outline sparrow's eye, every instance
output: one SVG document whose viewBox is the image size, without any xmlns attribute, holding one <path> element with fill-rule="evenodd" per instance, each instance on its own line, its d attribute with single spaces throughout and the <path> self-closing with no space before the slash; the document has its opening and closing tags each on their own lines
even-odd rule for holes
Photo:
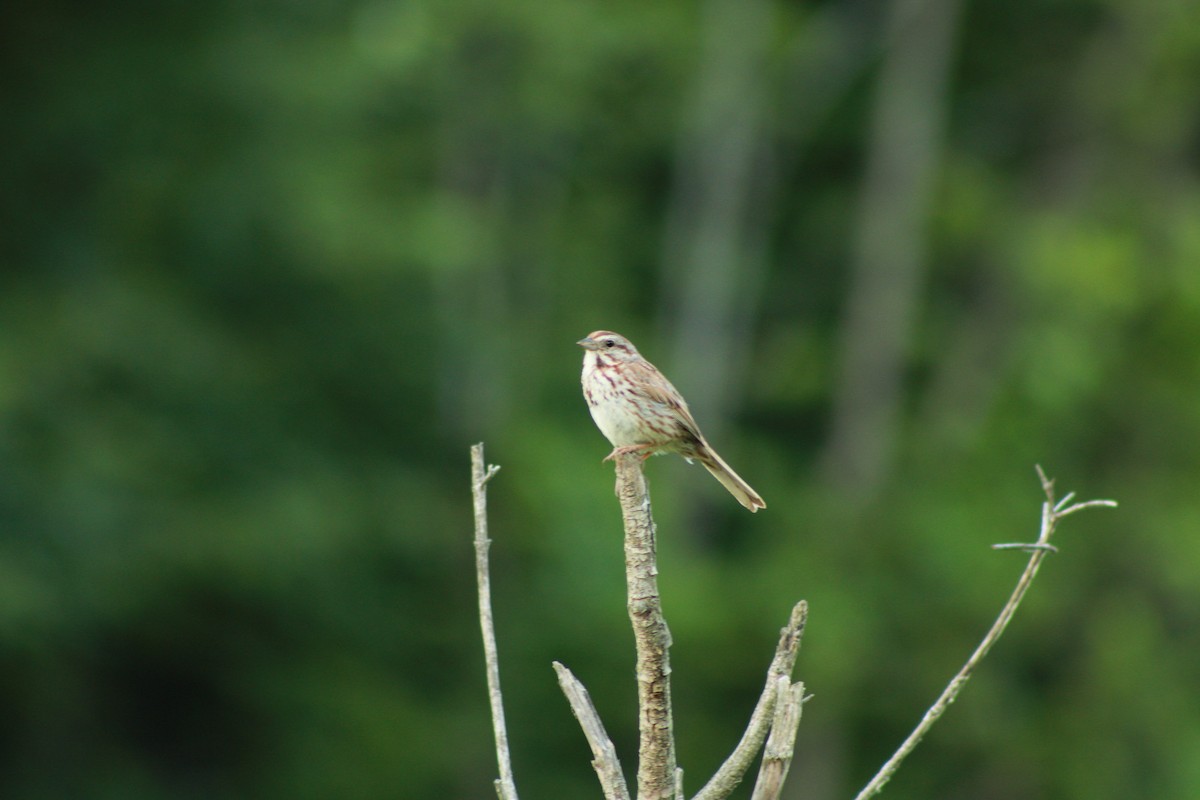
<svg viewBox="0 0 1200 800">
<path fill-rule="evenodd" d="M 606 348 L 610 348 L 614 346 L 615 345 L 615 341 L 611 339 L 607 339 L 609 340 L 605 340 L 604 345 Z"/>
</svg>

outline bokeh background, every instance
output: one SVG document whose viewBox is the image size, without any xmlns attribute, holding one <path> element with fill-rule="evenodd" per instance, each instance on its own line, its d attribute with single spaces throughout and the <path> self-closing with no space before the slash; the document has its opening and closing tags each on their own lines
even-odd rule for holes
<svg viewBox="0 0 1200 800">
<path fill-rule="evenodd" d="M 586 2 L 353 0 L 80 3 L 14 0 L 0 29 L 3 270 L 0 274 L 0 791 L 6 798 L 492 798 L 495 770 L 475 609 L 468 446 L 479 440 L 502 470 L 490 487 L 495 607 L 518 786 L 525 797 L 599 797 L 586 746 L 554 681 L 550 660 L 564 660 L 587 683 L 631 772 L 636 740 L 632 646 L 624 605 L 620 526 L 607 450 L 578 393 L 579 338 L 597 327 L 625 332 L 680 387 L 716 448 L 769 502 L 752 517 L 700 469 L 666 457 L 648 463 L 660 533 L 661 588 L 672 631 L 679 758 L 695 791 L 738 739 L 791 603 L 807 597 L 813 610 L 797 673 L 810 690 L 788 797 L 850 798 L 901 740 L 989 626 L 1026 560 L 988 545 L 1035 538 L 1041 499 L 1035 462 L 1082 498 L 1115 497 L 1122 507 L 1072 517 L 1007 637 L 886 791 L 888 798 L 1194 798 L 1200 795 L 1200 175 L 1200 5 L 1166 0 L 931 0 Z"/>
</svg>

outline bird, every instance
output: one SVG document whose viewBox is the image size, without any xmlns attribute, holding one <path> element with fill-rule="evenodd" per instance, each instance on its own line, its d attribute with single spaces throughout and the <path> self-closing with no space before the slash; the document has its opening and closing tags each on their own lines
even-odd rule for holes
<svg viewBox="0 0 1200 800">
<path fill-rule="evenodd" d="M 581 380 L 584 396 L 595 424 L 614 447 L 605 462 L 621 454 L 642 453 L 643 459 L 656 454 L 677 453 L 689 462 L 698 461 L 745 507 L 753 512 L 766 507 L 765 502 L 716 452 L 703 436 L 682 396 L 654 365 L 644 358 L 626 337 L 611 331 L 597 330 L 576 343 L 585 349 Z"/>
</svg>

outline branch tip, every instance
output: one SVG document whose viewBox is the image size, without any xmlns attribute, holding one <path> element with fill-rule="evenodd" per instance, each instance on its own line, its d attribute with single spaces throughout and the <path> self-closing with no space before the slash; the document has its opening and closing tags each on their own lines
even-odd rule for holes
<svg viewBox="0 0 1200 800">
<path fill-rule="evenodd" d="M 1083 509 L 1095 507 L 1106 507 L 1113 508 L 1118 507 L 1118 502 L 1108 499 L 1095 499 L 1097 500 L 1084 501 L 1057 512 L 1057 516 L 1061 518 Z"/>
<path fill-rule="evenodd" d="M 561 688 L 578 722 L 593 753 L 592 765 L 596 772 L 606 800 L 630 800 L 629 791 L 613 744 L 606 731 L 587 690 L 575 675 L 559 661 L 552 661 Z"/>
<path fill-rule="evenodd" d="M 1035 464 L 1035 469 L 1042 487 L 1052 504 L 1054 500 L 1053 495 L 1053 480 L 1047 477 L 1047 476 L 1040 464 Z"/>
<path fill-rule="evenodd" d="M 1054 545 L 1047 543 L 1003 543 L 990 545 L 993 550 L 1021 550 L 1027 552 L 1032 552 L 1042 550 L 1054 553 L 1058 553 L 1059 549 Z"/>
<path fill-rule="evenodd" d="M 802 629 L 805 627 L 808 611 L 808 601 L 802 598 L 793 608 L 789 622 L 789 626 L 793 628 Z"/>
</svg>

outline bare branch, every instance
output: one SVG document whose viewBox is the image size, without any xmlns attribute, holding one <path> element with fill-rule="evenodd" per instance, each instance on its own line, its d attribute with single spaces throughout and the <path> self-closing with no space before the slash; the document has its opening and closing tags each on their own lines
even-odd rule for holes
<svg viewBox="0 0 1200 800">
<path fill-rule="evenodd" d="M 1118 507 L 1118 502 L 1106 499 L 1098 499 L 1074 504 L 1067 508 L 1062 510 L 1056 510 L 1056 516 L 1060 519 L 1083 509 L 1095 507 Z"/>
<path fill-rule="evenodd" d="M 767 741 L 759 774 L 753 791 L 752 800 L 778 800 L 792 760 L 797 732 L 804 700 L 804 686 L 801 681 L 790 685 L 786 676 L 779 676 L 776 685 L 776 707 L 770 735 Z"/>
<path fill-rule="evenodd" d="M 991 545 L 992 550 L 1022 550 L 1028 552 L 1032 552 L 1038 550 L 1043 550 L 1054 553 L 1060 552 L 1056 546 L 1049 544 L 1023 543 L 1000 543 Z"/>
<path fill-rule="evenodd" d="M 663 616 L 657 582 L 655 528 L 651 513 L 649 496 L 642 470 L 642 457 L 636 454 L 616 455 L 616 491 L 622 510 L 625 533 L 625 549 L 628 609 L 634 633 L 639 704 L 639 729 L 638 800 L 668 800 L 675 797 L 676 766 L 671 707 L 668 650 L 671 644 L 670 634 Z"/>
<path fill-rule="evenodd" d="M 1049 501 L 1054 505 L 1054 489 L 1053 480 L 1047 477 L 1043 469 L 1040 464 L 1035 464 L 1035 470 L 1039 478 L 1040 483 Z"/>
<path fill-rule="evenodd" d="M 956 698 L 978 665 L 1003 633 L 1036 575 L 1043 559 L 1056 548 L 1049 544 L 1049 540 L 1061 518 L 1083 508 L 1099 506 L 1117 506 L 1112 500 L 1096 500 L 1083 502 L 1063 509 L 1064 499 L 1055 499 L 1053 481 L 1047 477 L 1040 466 L 1035 467 L 1046 497 L 1042 505 L 1040 534 L 1036 543 L 1027 545 L 1015 545 L 1031 551 L 1030 559 L 1013 592 L 990 630 L 959 672 L 950 682 L 937 700 L 927 711 L 919 724 L 899 748 L 857 796 L 857 800 L 865 800 L 878 794 L 883 787 L 936 721 Z M 1009 549 L 1014 545 L 1003 545 Z"/>
<path fill-rule="evenodd" d="M 761 749 L 775 718 L 780 680 L 785 686 L 789 684 L 806 623 L 808 607 L 806 601 L 801 601 L 793 608 L 788 624 L 782 629 L 774 657 L 768 670 L 766 682 L 744 734 L 735 749 L 705 786 L 695 796 L 694 800 L 722 800 L 730 795 L 742 779 Z"/>
<path fill-rule="evenodd" d="M 500 776 L 495 783 L 499 800 L 518 800 L 512 769 L 499 677 L 498 658 L 492 611 L 488 554 L 490 543 L 487 530 L 486 484 L 500 468 L 494 465 L 484 468 L 483 443 L 471 446 L 472 482 L 475 522 L 475 546 L 480 619 L 497 757 Z"/>
<path fill-rule="evenodd" d="M 556 661 L 553 665 L 560 684 L 592 750 L 594 758 L 592 763 L 601 784 L 606 800 L 630 800 L 629 792 L 614 746 L 605 729 L 586 689 L 568 668 Z"/>
</svg>

